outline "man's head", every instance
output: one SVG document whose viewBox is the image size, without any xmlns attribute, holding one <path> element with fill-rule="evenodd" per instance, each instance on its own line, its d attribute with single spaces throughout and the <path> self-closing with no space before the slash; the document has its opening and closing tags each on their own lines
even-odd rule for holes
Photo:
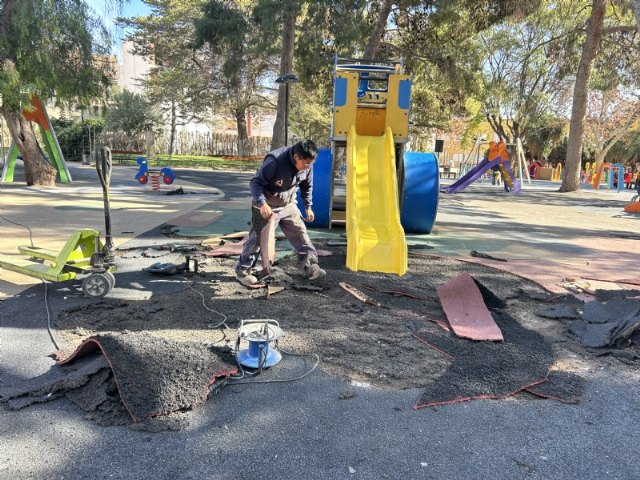
<svg viewBox="0 0 640 480">
<path fill-rule="evenodd" d="M 311 140 L 304 140 L 293 145 L 292 155 L 295 165 L 298 170 L 302 170 L 309 167 L 316 158 L 318 151 L 315 143 Z"/>
</svg>

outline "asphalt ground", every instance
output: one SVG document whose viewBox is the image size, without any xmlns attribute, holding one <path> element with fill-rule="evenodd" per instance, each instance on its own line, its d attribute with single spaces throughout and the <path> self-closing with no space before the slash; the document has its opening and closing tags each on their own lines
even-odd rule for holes
<svg viewBox="0 0 640 480">
<path fill-rule="evenodd" d="M 638 432 L 640 400 L 639 368 L 590 356 L 579 360 L 588 385 L 580 404 L 571 405 L 519 395 L 502 401 L 482 400 L 414 411 L 412 407 L 421 390 L 387 391 L 348 383 L 317 371 L 300 381 L 281 384 L 244 385 L 225 389 L 190 415 L 190 427 L 178 432 L 146 433 L 119 427 L 99 427 L 65 398 L 14 412 L 0 405 L 0 478 L 182 479 L 275 478 L 279 479 L 402 478 L 593 478 L 622 479 L 640 478 Z M 621 213 L 634 192 L 587 191 L 581 194 L 557 194 L 557 185 L 542 183 L 526 186 L 520 196 L 507 195 L 486 183 L 477 184 L 458 194 L 442 197 L 434 234 L 420 240 L 431 246 L 430 253 L 477 261 L 467 254 L 472 249 L 510 260 L 491 265 L 517 269 L 517 273 L 558 288 L 563 278 L 588 273 L 608 279 L 637 277 L 639 219 Z M 212 202 L 239 212 L 238 205 L 249 207 L 248 174 L 192 170 L 179 172 L 175 188 L 182 186 L 195 194 L 169 196 L 143 190 L 132 181 L 136 169 L 116 166 L 112 175 L 114 234 L 118 247 L 137 240 L 167 242 L 157 228 L 166 221 Z M 28 232 L 6 219 L 31 227 L 35 244 L 60 245 L 75 227 L 102 227 L 101 192 L 91 168 L 70 167 L 75 183 L 50 189 L 33 189 L 18 185 L 0 185 L 0 253 L 13 253 L 17 244 L 28 243 Z M 0 389 L 45 372 L 53 365 L 53 347 L 47 331 L 46 299 L 51 314 L 87 301 L 73 292 L 47 287 L 23 277 L 18 283 L 4 271 L 0 275 L 0 292 L 12 298 L 0 302 Z M 132 276 L 123 286 L 133 290 L 140 267 L 151 259 L 130 259 L 119 273 Z M 302 372 L 310 365 L 289 357 L 281 371 Z M 141 290 L 153 291 L 158 285 L 145 285 Z M 239 230 L 246 220 L 238 220 Z"/>
</svg>

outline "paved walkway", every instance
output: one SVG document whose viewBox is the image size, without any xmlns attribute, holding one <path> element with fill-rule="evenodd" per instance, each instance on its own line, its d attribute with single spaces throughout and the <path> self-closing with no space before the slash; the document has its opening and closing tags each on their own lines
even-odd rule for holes
<svg viewBox="0 0 640 480">
<path fill-rule="evenodd" d="M 551 401 L 517 400 L 468 402 L 436 409 L 410 410 L 418 390 L 388 391 L 357 387 L 318 372 L 299 382 L 228 389 L 190 415 L 192 425 L 184 431 L 153 434 L 116 427 L 104 428 L 84 419 L 82 413 L 65 399 L 12 412 L 0 405 L 0 478 L 69 478 L 176 479 L 207 478 L 348 479 L 393 478 L 640 478 L 637 426 L 640 422 L 640 376 L 636 367 L 590 358 L 583 363 L 589 383 L 581 404 L 565 405 Z M 638 240 L 640 219 L 622 213 L 633 192 L 615 193 L 604 191 L 560 195 L 551 184 L 537 183 L 515 197 L 487 184 L 474 184 L 462 193 L 442 197 L 434 234 L 416 239 L 433 247 L 425 252 L 479 262 L 468 254 L 472 250 L 509 260 L 505 262 L 481 261 L 534 279 L 555 290 L 564 277 L 590 275 L 611 280 L 638 276 Z M 178 182 L 170 188 L 185 187 L 197 194 L 173 196 L 155 194 L 133 182 L 134 168 L 115 167 L 112 179 L 113 217 L 116 245 L 123 245 L 142 233 L 145 241 L 164 241 L 163 237 L 148 234 L 163 223 L 197 209 L 213 205 L 230 214 L 226 228 L 246 228 L 247 191 L 230 199 L 233 182 L 246 188 L 247 174 L 226 174 L 213 186 L 208 172 L 178 172 Z M 75 184 L 39 190 L 18 185 L 0 186 L 0 253 L 11 254 L 19 243 L 28 243 L 28 232 L 9 221 L 31 226 L 35 243 L 59 247 L 72 230 L 83 225 L 104 230 L 100 189 L 90 171 L 72 166 Z M 0 271 L 0 293 L 20 296 L 0 303 L 0 387 L 47 371 L 53 365 L 41 284 Z M 53 314 L 77 301 L 58 295 L 51 299 Z M 340 401 L 342 392 L 356 390 L 356 397 Z"/>
</svg>

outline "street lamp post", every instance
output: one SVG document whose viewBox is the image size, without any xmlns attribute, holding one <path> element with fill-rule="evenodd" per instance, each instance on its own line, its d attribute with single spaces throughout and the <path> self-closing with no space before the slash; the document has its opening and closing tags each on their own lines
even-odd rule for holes
<svg viewBox="0 0 640 480">
<path fill-rule="evenodd" d="M 284 134 L 284 146 L 286 147 L 288 143 L 288 114 L 289 92 L 289 84 L 294 83 L 301 82 L 298 76 L 292 72 L 290 72 L 280 76 L 276 79 L 276 83 L 285 85 L 285 97 Z"/>
</svg>

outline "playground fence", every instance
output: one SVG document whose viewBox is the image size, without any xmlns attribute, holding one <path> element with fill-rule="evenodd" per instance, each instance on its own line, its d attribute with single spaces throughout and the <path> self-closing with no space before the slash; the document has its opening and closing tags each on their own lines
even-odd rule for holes
<svg viewBox="0 0 640 480">
<path fill-rule="evenodd" d="M 238 137 L 234 135 L 205 132 L 177 132 L 174 142 L 173 154 L 177 155 L 200 156 L 211 156 L 238 155 Z M 142 152 L 146 150 L 146 143 L 144 135 L 133 138 L 127 136 L 119 132 L 104 132 L 101 137 L 100 142 L 114 150 Z M 245 156 L 263 156 L 270 150 L 271 137 L 250 137 L 247 142 Z M 169 154 L 170 131 L 164 131 L 155 136 L 154 143 L 155 151 L 160 154 Z"/>
</svg>

